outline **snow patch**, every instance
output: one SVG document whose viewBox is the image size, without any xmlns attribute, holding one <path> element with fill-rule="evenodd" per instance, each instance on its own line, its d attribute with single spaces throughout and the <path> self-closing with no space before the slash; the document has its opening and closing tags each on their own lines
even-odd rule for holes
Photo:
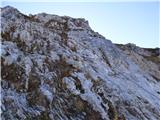
<svg viewBox="0 0 160 120">
<path fill-rule="evenodd" d="M 50 103 L 51 103 L 53 99 L 53 95 L 51 90 L 50 90 L 49 86 L 45 85 L 41 85 L 40 89 L 44 96 L 45 95 L 46 96 Z"/>
</svg>

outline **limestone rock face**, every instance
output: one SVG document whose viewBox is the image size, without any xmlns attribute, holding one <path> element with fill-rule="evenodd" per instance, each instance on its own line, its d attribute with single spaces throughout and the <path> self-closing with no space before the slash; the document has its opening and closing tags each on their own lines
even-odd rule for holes
<svg viewBox="0 0 160 120">
<path fill-rule="evenodd" d="M 44 13 L 26 16 L 13 7 L 8 6 L 1 9 L 1 69 L 2 67 L 1 76 L 1 106 L 2 120 L 158 120 L 160 117 L 160 64 L 159 49 L 144 49 L 131 44 L 125 45 L 116 45 L 91 29 L 88 22 L 84 19 L 77 19 L 66 16 L 51 15 Z"/>
</svg>

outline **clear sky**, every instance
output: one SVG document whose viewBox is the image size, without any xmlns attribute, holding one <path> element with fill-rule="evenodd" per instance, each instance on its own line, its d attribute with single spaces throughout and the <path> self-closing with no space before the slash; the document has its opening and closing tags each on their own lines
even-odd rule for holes
<svg viewBox="0 0 160 120">
<path fill-rule="evenodd" d="M 77 18 L 84 18 L 89 21 L 89 23 L 92 29 L 106 37 L 106 39 L 110 39 L 113 43 L 120 43 L 124 44 L 129 43 L 133 43 L 137 45 L 138 46 L 145 47 L 149 48 L 160 47 L 159 29 L 160 25 L 159 24 L 160 8 L 160 3 L 156 2 L 157 1 L 152 2 L 147 1 L 147 2 L 143 1 L 139 2 L 131 2 L 127 1 L 123 2 L 118 2 L 114 0 L 107 2 L 103 1 L 99 2 L 90 2 L 64 2 L 61 0 L 59 0 L 63 2 L 52 2 L 54 1 L 42 2 L 32 2 L 28 0 L 28 2 L 20 1 L 14 2 L 10 0 L 11 1 L 2 2 L 1 5 L 2 7 L 8 5 L 10 5 L 17 8 L 18 9 L 23 13 L 28 14 L 35 14 L 43 12 L 49 13 L 50 14 L 65 15 Z"/>
</svg>

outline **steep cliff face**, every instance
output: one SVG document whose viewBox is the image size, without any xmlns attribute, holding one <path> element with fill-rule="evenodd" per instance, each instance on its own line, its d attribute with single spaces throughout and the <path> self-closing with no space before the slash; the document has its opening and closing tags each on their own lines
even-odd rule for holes
<svg viewBox="0 0 160 120">
<path fill-rule="evenodd" d="M 2 119 L 5 120 L 61 120 L 158 120 L 160 116 L 160 66 L 159 49 L 145 49 L 130 45 L 114 45 L 111 41 L 107 40 L 102 36 L 91 29 L 87 21 L 83 19 L 75 19 L 70 17 L 64 16 L 51 15 L 43 13 L 40 14 L 27 16 L 19 12 L 17 9 L 8 6 L 1 9 L 1 67 L 2 69 L 1 74 L 2 78 L 1 85 Z"/>
</svg>

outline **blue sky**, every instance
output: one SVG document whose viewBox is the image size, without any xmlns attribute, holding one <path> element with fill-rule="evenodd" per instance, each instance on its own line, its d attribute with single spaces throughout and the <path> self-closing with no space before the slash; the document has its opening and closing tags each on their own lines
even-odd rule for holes
<svg viewBox="0 0 160 120">
<path fill-rule="evenodd" d="M 145 47 L 149 48 L 160 47 L 159 28 L 159 20 L 160 12 L 159 7 L 160 7 L 158 2 L 142 2 L 144 1 L 138 2 L 117 2 L 113 0 L 114 1 L 106 2 L 49 2 L 51 1 L 45 2 L 18 2 L 20 1 L 14 2 L 2 2 L 1 5 L 2 7 L 8 5 L 15 7 L 25 14 L 30 14 L 28 13 L 35 14 L 45 12 L 50 14 L 65 15 L 77 18 L 84 18 L 88 20 L 91 27 L 94 31 L 98 32 L 114 43 L 122 43 L 120 44 L 132 43 L 136 44 L 138 46 Z"/>
</svg>

